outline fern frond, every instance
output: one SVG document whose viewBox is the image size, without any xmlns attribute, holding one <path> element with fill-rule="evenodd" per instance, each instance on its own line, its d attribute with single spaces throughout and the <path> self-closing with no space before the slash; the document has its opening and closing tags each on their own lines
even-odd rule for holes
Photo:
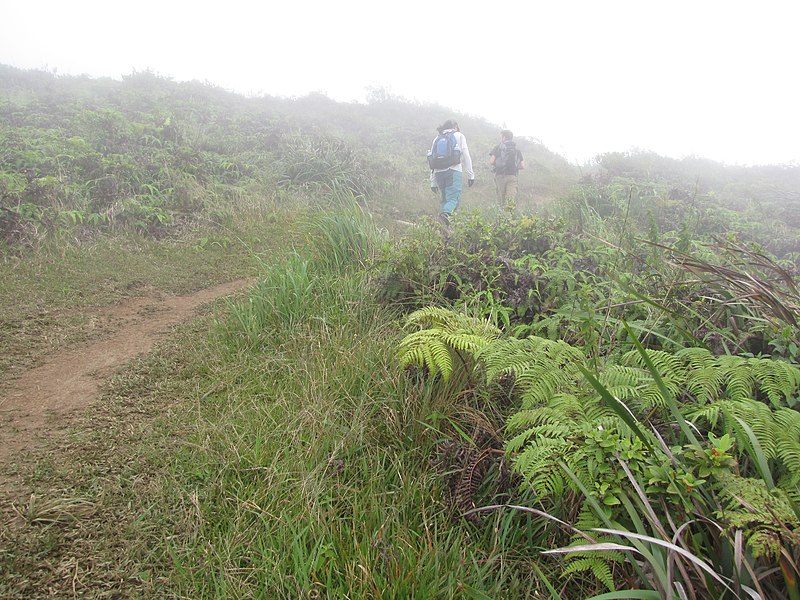
<svg viewBox="0 0 800 600">
<path fill-rule="evenodd" d="M 481 352 L 480 357 L 486 367 L 488 380 L 493 380 L 500 375 L 507 373 L 516 374 L 543 365 L 553 368 L 570 368 L 573 364 L 584 360 L 583 353 L 579 350 L 560 340 L 550 340 L 535 336 L 531 336 L 524 339 L 511 338 L 492 345 Z"/>
<path fill-rule="evenodd" d="M 466 332 L 457 331 L 455 332 L 442 332 L 441 336 L 444 343 L 457 350 L 468 353 L 473 356 L 479 352 L 479 350 L 488 344 L 488 340 L 478 335 Z"/>
<path fill-rule="evenodd" d="M 595 578 L 599 581 L 611 592 L 616 591 L 610 566 L 605 557 L 585 557 L 570 560 L 563 571 L 564 575 L 569 575 L 575 573 L 587 572 L 591 571 Z"/>
<path fill-rule="evenodd" d="M 519 454 L 513 459 L 513 468 L 522 475 L 535 492 L 541 495 L 548 495 L 549 489 L 553 487 L 552 480 L 543 479 L 543 476 L 561 477 L 560 470 L 557 466 L 557 462 L 562 456 L 573 451 L 573 444 L 568 440 L 557 438 L 547 438 L 545 439 L 535 439 Z"/>
<path fill-rule="evenodd" d="M 488 320 L 476 318 L 463 313 L 436 306 L 429 306 L 417 310 L 406 316 L 406 325 L 410 327 L 418 327 L 424 329 L 437 329 L 446 332 L 476 335 L 488 341 L 498 338 L 501 334 L 500 330 L 491 324 Z"/>
<path fill-rule="evenodd" d="M 600 373 L 598 378 L 601 384 L 614 396 L 624 401 L 628 401 L 634 399 L 637 395 L 638 391 L 646 384 L 649 378 L 643 370 L 632 367 L 620 365 L 611 365 Z"/>
<path fill-rule="evenodd" d="M 690 395 L 695 398 L 698 403 L 705 404 L 714 401 L 718 399 L 725 380 L 723 372 L 712 362 L 706 362 L 695 366 L 690 366 L 686 383 L 686 388 Z"/>
<path fill-rule="evenodd" d="M 584 503 L 581 507 L 574 525 L 578 530 L 586 532 L 598 528 L 603 527 L 605 524 L 595 513 L 590 504 Z"/>
<path fill-rule="evenodd" d="M 537 426 L 544 424 L 553 424 L 561 421 L 561 417 L 545 407 L 542 408 L 522 410 L 510 416 L 507 422 L 506 427 L 508 431 L 512 432 Z"/>
<path fill-rule="evenodd" d="M 398 353 L 401 366 L 415 365 L 427 368 L 432 375 L 440 373 L 446 381 L 453 372 L 453 360 L 448 346 L 445 342 L 441 331 L 437 329 L 431 329 L 414 332 L 406 336 L 400 343 L 398 347 Z"/>
<path fill-rule="evenodd" d="M 466 512 L 475 507 L 475 498 L 477 494 L 478 488 L 486 473 L 487 469 L 486 459 L 490 456 L 490 450 L 475 451 L 468 457 L 467 462 L 462 469 L 454 493 L 454 500 L 456 504 L 462 512 Z"/>
<path fill-rule="evenodd" d="M 516 386 L 522 391 L 523 407 L 530 408 L 546 404 L 548 399 L 560 392 L 574 390 L 579 373 L 575 365 L 584 360 L 581 351 L 560 340 L 554 341 L 534 336 L 522 340 L 516 339 L 498 340 L 484 347 L 477 356 L 485 364 L 487 381 L 492 381 L 505 374 L 513 374 Z"/>
<path fill-rule="evenodd" d="M 776 454 L 782 464 L 787 475 L 784 480 L 785 484 L 784 489 L 791 490 L 800 482 L 800 413 L 792 409 L 782 408 L 773 412 L 776 434 Z"/>
<path fill-rule="evenodd" d="M 689 369 L 697 370 L 709 367 L 715 364 L 715 357 L 708 349 L 693 347 L 679 350 L 674 355 L 682 359 Z"/>
<path fill-rule="evenodd" d="M 752 398 L 754 389 L 755 381 L 752 370 L 746 367 L 746 361 L 742 357 L 736 356 L 720 356 L 718 359 L 718 365 L 721 370 L 726 393 L 727 397 L 733 400 L 743 400 Z"/>
<path fill-rule="evenodd" d="M 756 557 L 764 555 L 775 557 L 780 553 L 780 538 L 777 533 L 785 530 L 796 531 L 800 528 L 800 522 L 792 509 L 791 500 L 787 493 L 779 488 L 768 490 L 763 480 L 746 478 L 729 473 L 718 476 L 718 492 L 722 501 L 722 508 L 716 516 L 733 527 L 754 532 L 747 541 Z"/>
<path fill-rule="evenodd" d="M 688 372 L 682 360 L 675 355 L 664 351 L 646 350 L 648 356 L 671 396 L 675 398 L 679 397 L 688 375 Z M 650 374 L 646 371 L 647 367 L 644 359 L 638 351 L 634 350 L 623 355 L 622 364 L 639 368 L 643 374 L 642 389 L 635 400 L 643 407 L 649 409 L 655 407 L 664 408 L 667 404 L 667 399 L 663 395 Z"/>
<path fill-rule="evenodd" d="M 791 405 L 795 403 L 800 383 L 800 370 L 794 366 L 781 361 L 761 358 L 752 358 L 747 361 L 760 388 L 766 394 L 771 404 L 776 408 L 786 405 Z"/>
<path fill-rule="evenodd" d="M 787 485 L 792 486 L 800 482 L 800 444 L 794 443 L 788 440 L 779 439 L 777 443 L 775 452 L 777 457 L 782 463 L 789 475 L 787 481 Z"/>
<path fill-rule="evenodd" d="M 617 423 L 622 422 L 613 410 L 607 406 L 600 405 L 596 398 L 589 398 L 584 403 L 582 415 L 584 420 L 588 423 L 592 423 L 596 425 L 602 426 L 607 429 L 614 427 L 613 423 Z"/>
<path fill-rule="evenodd" d="M 650 386 L 641 391 L 635 399 L 638 406 L 644 409 L 650 409 L 657 408 L 661 409 L 667 407 L 667 400 L 663 395 L 653 380 Z M 679 388 L 670 382 L 664 381 L 674 398 L 679 391 Z"/>
<path fill-rule="evenodd" d="M 508 420 L 506 428 L 510 432 L 518 431 L 522 429 L 534 428 L 541 432 L 540 435 L 545 435 L 546 437 L 566 437 L 575 431 L 574 421 L 573 421 L 549 407 L 543 407 L 538 409 L 524 410 L 511 416 Z M 553 436 L 543 433 L 547 429 L 557 433 Z"/>
<path fill-rule="evenodd" d="M 740 442 L 740 447 L 744 447 L 745 431 L 743 431 L 740 423 L 731 417 L 738 417 L 747 423 L 755 435 L 767 459 L 771 460 L 776 458 L 776 443 L 780 433 L 777 429 L 772 410 L 766 405 L 760 402 L 748 399 L 743 401 L 730 403 L 729 427 L 736 432 Z"/>
<path fill-rule="evenodd" d="M 516 435 L 505 443 L 505 450 L 509 453 L 516 453 L 528 442 L 531 437 L 537 434 L 537 428 L 529 428 Z"/>
<path fill-rule="evenodd" d="M 558 393 L 552 396 L 549 400 L 547 405 L 547 409 L 561 416 L 561 420 L 578 420 L 584 415 L 587 407 L 587 402 L 585 398 L 580 398 L 573 394 Z"/>
<path fill-rule="evenodd" d="M 686 379 L 687 371 L 684 362 L 678 355 L 658 350 L 646 350 L 646 352 L 662 379 L 682 381 Z M 645 369 L 647 365 L 642 357 L 637 350 L 626 352 L 622 359 L 622 364 L 627 365 L 634 365 L 640 368 Z"/>
<path fill-rule="evenodd" d="M 780 408 L 774 412 L 774 418 L 777 424 L 784 430 L 785 434 L 788 438 L 798 442 L 800 442 L 800 412 L 792 409 L 784 408 Z"/>
<path fill-rule="evenodd" d="M 424 328 L 408 334 L 397 346 L 401 366 L 416 365 L 427 368 L 431 374 L 441 373 L 443 379 L 447 380 L 453 372 L 453 351 L 473 357 L 500 335 L 500 331 L 485 321 L 439 307 L 425 307 L 410 314 L 406 320 L 407 324 Z"/>
<path fill-rule="evenodd" d="M 721 400 L 710 404 L 691 409 L 687 411 L 686 415 L 689 420 L 695 423 L 704 421 L 709 424 L 711 429 L 716 429 L 725 411 L 732 403 L 727 400 Z"/>
<path fill-rule="evenodd" d="M 800 506 L 800 483 L 796 474 L 794 477 L 790 477 L 788 481 L 779 481 L 779 487 L 786 493 L 787 497 L 793 506 Z"/>
<path fill-rule="evenodd" d="M 559 439 L 564 440 L 571 436 L 572 432 L 567 426 L 559 424 L 546 424 L 544 425 L 531 427 L 514 437 L 506 443 L 505 448 L 506 452 L 511 453 L 516 452 L 529 441 L 533 445 L 540 445 L 543 440 Z"/>
<path fill-rule="evenodd" d="M 558 498 L 564 494 L 566 487 L 566 482 L 558 469 L 550 469 L 552 470 L 540 473 L 530 480 L 530 487 L 542 497 Z"/>
</svg>

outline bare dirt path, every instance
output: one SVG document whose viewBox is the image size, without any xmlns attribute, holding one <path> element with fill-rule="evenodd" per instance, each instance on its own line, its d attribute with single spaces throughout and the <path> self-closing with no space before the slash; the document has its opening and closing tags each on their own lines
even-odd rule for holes
<svg viewBox="0 0 800 600">
<path fill-rule="evenodd" d="M 245 280 L 238 280 L 202 290 L 187 296 L 158 296 L 133 298 L 107 309 L 102 317 L 111 318 L 116 325 L 110 335 L 49 356 L 42 365 L 26 372 L 10 385 L 4 396 L 0 396 L 0 469 L 22 457 L 22 452 L 47 442 L 48 438 L 66 428 L 71 413 L 90 406 L 97 398 L 100 385 L 118 368 L 136 356 L 149 350 L 159 338 L 172 327 L 192 317 L 200 306 L 244 288 L 249 282 Z"/>
</svg>

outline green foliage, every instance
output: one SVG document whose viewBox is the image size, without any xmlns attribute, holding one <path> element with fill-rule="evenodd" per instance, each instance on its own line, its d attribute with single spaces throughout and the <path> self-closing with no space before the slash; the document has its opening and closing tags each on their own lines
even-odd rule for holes
<svg viewBox="0 0 800 600">
<path fill-rule="evenodd" d="M 576 366 L 584 357 L 579 350 L 560 340 L 554 341 L 532 336 L 522 340 L 512 338 L 500 339 L 483 349 L 479 357 L 486 368 L 486 378 L 491 381 L 512 374 L 515 386 L 520 392 L 523 408 L 537 407 L 554 395 L 573 388 L 575 381 L 579 376 Z"/>
<path fill-rule="evenodd" d="M 504 336 L 496 330 L 475 334 L 480 322 L 438 307 L 414 312 L 412 321 L 429 328 L 409 334 L 400 345 L 403 364 L 416 364 L 447 377 L 453 369 L 453 351 L 466 352 L 473 362 L 462 364 L 485 377 L 486 385 L 500 385 L 508 378 L 521 407 L 508 418 L 506 445 L 515 469 L 543 505 L 556 507 L 563 497 L 572 497 L 585 518 L 580 528 L 596 527 L 605 519 L 620 526 L 636 527 L 632 500 L 667 505 L 675 527 L 690 526 L 689 514 L 697 510 L 722 523 L 722 529 L 712 536 L 714 544 L 732 544 L 732 540 L 719 532 L 741 530 L 753 559 L 778 559 L 784 539 L 794 540 L 800 530 L 800 521 L 791 500 L 800 483 L 800 417 L 790 406 L 796 401 L 800 372 L 795 366 L 775 360 L 715 355 L 697 347 L 673 353 L 640 349 L 609 360 L 596 379 L 586 370 L 584 352 L 561 341 L 530 337 L 521 340 Z M 608 564 L 595 558 L 572 563 L 566 573 L 594 572 L 609 589 L 614 589 Z M 701 443 L 685 424 L 689 418 L 708 441 Z M 766 503 L 763 493 L 774 489 L 775 499 Z M 697 581 L 684 579 L 686 585 L 699 585 Z M 680 428 L 671 426 L 677 417 Z M 747 508 L 750 504 L 769 508 Z"/>
<path fill-rule="evenodd" d="M 282 338 L 284 332 L 290 332 L 297 328 L 308 316 L 314 301 L 314 291 L 319 285 L 310 268 L 309 261 L 293 253 L 284 264 L 280 264 L 270 269 L 263 279 L 252 287 L 249 297 L 244 302 L 233 302 L 229 304 L 230 318 L 218 324 L 225 339 L 232 345 L 242 345 L 246 347 L 261 347 L 269 342 L 270 338 Z"/>
<path fill-rule="evenodd" d="M 784 362 L 765 358 L 747 358 L 739 356 L 714 356 L 707 350 L 700 348 L 689 348 L 673 353 L 651 350 L 646 352 L 674 397 L 683 395 L 700 405 L 723 398 L 741 401 L 755 397 L 762 397 L 776 408 L 795 405 L 800 391 L 800 367 Z M 639 377 L 643 376 L 644 371 L 616 370 L 621 377 L 610 381 L 610 385 L 626 385 L 630 396 L 637 395 L 651 406 L 664 406 L 664 398 L 652 383 L 642 389 L 633 387 Z M 644 369 L 645 365 L 639 352 L 630 351 L 621 358 L 623 366 Z"/>
<path fill-rule="evenodd" d="M 434 300 L 441 302 L 458 302 L 472 310 L 476 310 L 507 328 L 535 317 L 541 312 L 551 309 L 557 293 L 584 279 L 585 271 L 579 271 L 577 275 L 568 271 L 575 257 L 569 250 L 555 246 L 563 233 L 560 222 L 528 217 L 517 218 L 502 212 L 490 218 L 474 213 L 461 218 L 445 242 L 433 227 L 422 225 L 383 255 L 379 281 L 385 299 L 402 302 L 418 307 Z M 585 264 L 590 268 L 590 257 Z"/>
<path fill-rule="evenodd" d="M 407 325 L 423 328 L 406 336 L 398 346 L 398 353 L 401 365 L 405 366 L 414 365 L 426 368 L 431 375 L 440 374 L 447 381 L 454 371 L 454 357 L 458 358 L 464 367 L 468 358 L 472 359 L 489 341 L 499 335 L 499 331 L 485 321 L 436 307 L 429 307 L 411 313 L 407 318 Z"/>
<path fill-rule="evenodd" d="M 374 260 L 376 254 L 386 239 L 384 232 L 378 229 L 370 215 L 355 203 L 352 207 L 318 213 L 313 216 L 310 221 L 311 235 L 311 246 L 315 249 L 318 256 L 317 261 L 324 269 L 332 271 L 351 269 L 366 269 Z"/>
<path fill-rule="evenodd" d="M 693 159 L 674 161 L 648 154 L 604 155 L 576 188 L 574 170 L 534 140 L 519 140 L 531 168 L 520 176 L 520 206 L 559 196 L 536 216 L 516 214 L 513 206 L 468 212 L 492 195 L 489 186 L 471 188 L 447 236 L 425 218 L 394 244 L 378 226 L 434 212 L 421 161 L 435 125 L 452 115 L 441 107 L 422 107 L 377 91 L 366 105 L 342 105 L 317 94 L 296 100 L 240 97 L 199 84 L 176 84 L 145 73 L 117 82 L 82 81 L 0 68 L 0 231 L 5 249 L 103 232 L 177 236 L 204 222 L 210 228 L 187 244 L 197 261 L 240 242 L 227 225 L 239 214 L 272 223 L 269 211 L 287 207 L 303 226 L 309 249 L 265 268 L 245 299 L 229 303 L 207 350 L 210 357 L 187 386 L 196 433 L 170 461 L 175 494 L 160 508 L 173 529 L 152 563 L 170 566 L 174 594 L 195 597 L 268 593 L 277 596 L 411 596 L 523 597 L 558 593 L 548 578 L 561 571 L 564 594 L 579 596 L 633 585 L 653 588 L 626 593 L 648 598 L 688 589 L 694 597 L 785 595 L 793 590 L 785 560 L 798 551 L 800 444 L 796 269 L 796 168 L 728 169 Z M 531 520 L 499 517 L 484 527 L 450 521 L 429 456 L 448 437 L 463 459 L 448 466 L 459 474 L 456 505 L 490 495 L 493 482 L 505 497 L 519 495 L 595 536 L 593 547 Z M 567 563 L 533 562 L 536 576 L 518 570 L 516 555 L 571 542 Z M 473 149 L 494 145 L 496 126 L 458 116 Z M 396 343 L 396 304 L 410 310 L 407 335 Z M 520 490 L 511 490 L 504 458 L 511 462 Z M 408 371 L 399 377 L 392 356 Z"/>
<path fill-rule="evenodd" d="M 362 200 L 372 195 L 376 190 L 377 182 L 371 175 L 371 171 L 353 149 L 344 140 L 322 137 L 318 138 L 299 133 L 286 134 L 280 139 L 281 153 L 279 158 L 277 182 L 283 185 L 296 186 L 310 193 L 323 193 L 339 201 L 353 198 Z"/>
<path fill-rule="evenodd" d="M 798 198 L 797 191 L 800 187 L 800 168 L 796 165 L 776 165 L 753 167 L 723 165 L 691 156 L 680 160 L 666 158 L 647 151 L 635 151 L 628 153 L 607 153 L 598 157 L 598 171 L 583 179 L 580 188 L 581 198 L 602 216 L 612 217 L 626 211 L 643 231 L 653 224 L 662 231 L 670 231 L 677 223 L 688 230 L 689 235 L 696 236 L 701 232 L 721 235 L 736 231 L 745 241 L 757 241 L 780 256 L 797 250 L 796 230 L 800 223 L 792 206 Z"/>
</svg>

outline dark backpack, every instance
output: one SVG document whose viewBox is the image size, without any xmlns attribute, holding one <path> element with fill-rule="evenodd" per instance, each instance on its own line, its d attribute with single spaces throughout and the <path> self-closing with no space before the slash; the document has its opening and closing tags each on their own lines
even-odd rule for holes
<svg viewBox="0 0 800 600">
<path fill-rule="evenodd" d="M 454 133 L 452 131 L 439 134 L 433 143 L 430 151 L 428 154 L 428 161 L 431 169 L 445 169 L 460 164 L 461 160 L 461 151 L 456 140 Z"/>
<path fill-rule="evenodd" d="M 495 163 L 495 172 L 499 174 L 514 175 L 518 174 L 520 162 L 519 159 L 519 154 L 513 141 L 504 142 L 499 145 L 499 154 L 496 158 Z"/>
</svg>

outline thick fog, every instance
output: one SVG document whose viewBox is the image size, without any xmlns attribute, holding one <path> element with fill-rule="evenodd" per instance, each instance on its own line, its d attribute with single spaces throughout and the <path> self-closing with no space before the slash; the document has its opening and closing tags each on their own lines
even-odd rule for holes
<svg viewBox="0 0 800 600">
<path fill-rule="evenodd" d="M 118 77 L 146 69 L 179 80 L 200 80 L 246 94 L 297 96 L 320 91 L 339 101 L 363 101 L 372 86 L 411 100 L 436 103 L 482 117 L 537 139 L 572 160 L 584 162 L 601 152 L 646 149 L 677 158 L 694 155 L 734 164 L 786 163 L 799 160 L 800 120 L 797 115 L 795 7 L 791 2 L 746 3 L 670 1 L 618 1 L 611 3 L 571 0 L 555 3 L 434 3 L 415 0 L 396 5 L 360 0 L 260 3 L 235 1 L 187 7 L 184 3 L 17 0 L 5 1 L 0 22 L 0 63 L 72 74 Z"/>
</svg>

